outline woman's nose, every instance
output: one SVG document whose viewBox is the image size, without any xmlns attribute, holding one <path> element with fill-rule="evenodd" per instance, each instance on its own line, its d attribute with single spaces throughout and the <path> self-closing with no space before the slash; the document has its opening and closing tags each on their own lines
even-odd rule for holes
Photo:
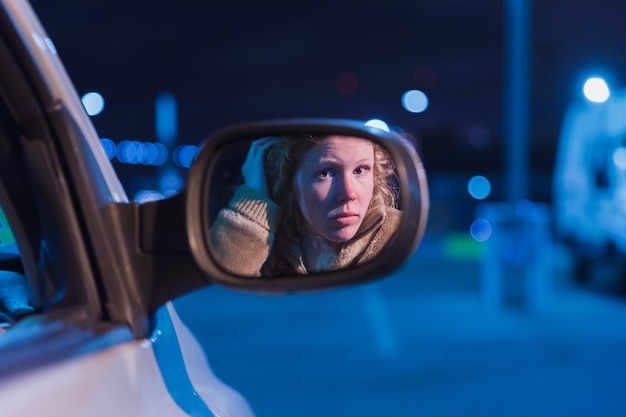
<svg viewBox="0 0 626 417">
<path fill-rule="evenodd" d="M 348 176 L 344 176 L 339 182 L 337 192 L 337 201 L 342 204 L 352 201 L 356 200 L 357 196 L 356 192 L 353 186 L 351 178 Z"/>
</svg>

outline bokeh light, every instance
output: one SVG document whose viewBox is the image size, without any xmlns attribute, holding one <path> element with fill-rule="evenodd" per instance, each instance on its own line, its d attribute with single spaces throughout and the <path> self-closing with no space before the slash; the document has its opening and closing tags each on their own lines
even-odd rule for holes
<svg viewBox="0 0 626 417">
<path fill-rule="evenodd" d="M 336 79 L 335 84 L 336 88 L 340 94 L 345 95 L 352 95 L 356 93 L 359 88 L 359 81 L 355 74 L 349 73 L 344 73 L 339 75 Z"/>
<path fill-rule="evenodd" d="M 82 96 L 81 100 L 86 111 L 89 116 L 95 116 L 99 114 L 103 111 L 105 104 L 104 99 L 102 95 L 96 92 L 89 92 Z"/>
<path fill-rule="evenodd" d="M 419 90 L 410 90 L 405 92 L 402 96 L 402 105 L 408 112 L 415 113 L 420 113 L 426 110 L 428 107 L 429 102 L 426 94 Z"/>
<path fill-rule="evenodd" d="M 610 96 L 610 91 L 608 86 L 606 82 L 603 78 L 597 77 L 591 77 L 584 83 L 583 90 L 584 95 L 590 102 L 601 103 L 607 101 Z"/>
<path fill-rule="evenodd" d="M 115 155 L 120 162 L 126 164 L 135 164 L 159 166 L 166 162 L 168 155 L 165 145 L 159 143 L 136 141 L 124 140 L 117 145 L 116 151 Z"/>
<path fill-rule="evenodd" d="M 430 88 L 435 87 L 437 80 L 437 75 L 435 71 L 432 67 L 428 66 L 420 66 L 415 69 L 414 79 L 418 86 Z"/>
<path fill-rule="evenodd" d="M 492 227 L 489 221 L 485 219 L 481 218 L 475 220 L 470 227 L 470 234 L 474 240 L 479 242 L 483 242 L 487 240 L 491 237 L 492 233 Z"/>
<path fill-rule="evenodd" d="M 193 161 L 199 150 L 198 146 L 190 145 L 182 145 L 177 147 L 174 151 L 173 156 L 173 160 L 174 164 L 180 167 L 186 168 L 190 168 Z"/>
<path fill-rule="evenodd" d="M 111 160 L 115 157 L 116 153 L 116 146 L 114 142 L 110 139 L 106 138 L 101 138 L 100 141 L 105 152 L 109 160 Z"/>
<path fill-rule="evenodd" d="M 622 146 L 620 146 L 614 151 L 612 156 L 613 162 L 618 169 L 622 170 L 626 170 L 626 148 Z"/>
<path fill-rule="evenodd" d="M 390 133 L 390 129 L 387 123 L 379 119 L 371 119 L 364 124 L 367 126 L 377 128 L 383 130 Z"/>
<path fill-rule="evenodd" d="M 491 190 L 491 184 L 489 180 L 483 176 L 474 176 L 469 180 L 468 185 L 468 191 L 473 198 L 480 200 L 487 198 L 490 194 Z"/>
</svg>

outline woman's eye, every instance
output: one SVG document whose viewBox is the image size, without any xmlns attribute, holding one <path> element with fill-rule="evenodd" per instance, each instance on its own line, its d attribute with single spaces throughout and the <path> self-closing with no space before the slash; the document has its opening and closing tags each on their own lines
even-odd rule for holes
<svg viewBox="0 0 626 417">
<path fill-rule="evenodd" d="M 331 171 L 328 169 L 323 170 L 319 171 L 318 176 L 321 178 L 325 178 L 331 176 Z"/>
<path fill-rule="evenodd" d="M 356 168 L 354 171 L 355 174 L 363 174 L 367 172 L 370 168 L 366 166 L 363 166 Z"/>
</svg>

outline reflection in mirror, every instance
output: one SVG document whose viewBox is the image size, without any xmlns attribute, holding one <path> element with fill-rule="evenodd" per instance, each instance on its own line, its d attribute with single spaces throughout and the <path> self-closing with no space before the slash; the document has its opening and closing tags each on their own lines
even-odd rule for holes
<svg viewBox="0 0 626 417">
<path fill-rule="evenodd" d="M 216 260 L 228 271 L 245 276 L 270 276 L 301 275 L 345 268 L 372 260 L 393 236 L 400 221 L 397 173 L 389 154 L 381 145 L 364 138 L 348 136 L 307 134 L 298 136 L 264 137 L 251 141 L 235 143 L 222 152 L 211 176 L 210 193 L 212 204 L 210 216 L 210 237 Z"/>
</svg>

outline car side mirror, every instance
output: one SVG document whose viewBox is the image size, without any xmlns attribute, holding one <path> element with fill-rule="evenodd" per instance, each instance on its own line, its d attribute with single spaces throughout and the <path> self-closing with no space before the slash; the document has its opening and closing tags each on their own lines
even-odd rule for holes
<svg viewBox="0 0 626 417">
<path fill-rule="evenodd" d="M 186 226 L 189 247 L 198 266 L 210 282 L 229 288 L 251 292 L 282 293 L 332 288 L 371 280 L 387 275 L 402 264 L 417 248 L 424 234 L 428 211 L 428 188 L 423 164 L 413 146 L 399 135 L 367 126 L 363 122 L 332 119 L 290 119 L 240 125 L 220 130 L 206 140 L 191 167 L 185 196 Z"/>
</svg>

